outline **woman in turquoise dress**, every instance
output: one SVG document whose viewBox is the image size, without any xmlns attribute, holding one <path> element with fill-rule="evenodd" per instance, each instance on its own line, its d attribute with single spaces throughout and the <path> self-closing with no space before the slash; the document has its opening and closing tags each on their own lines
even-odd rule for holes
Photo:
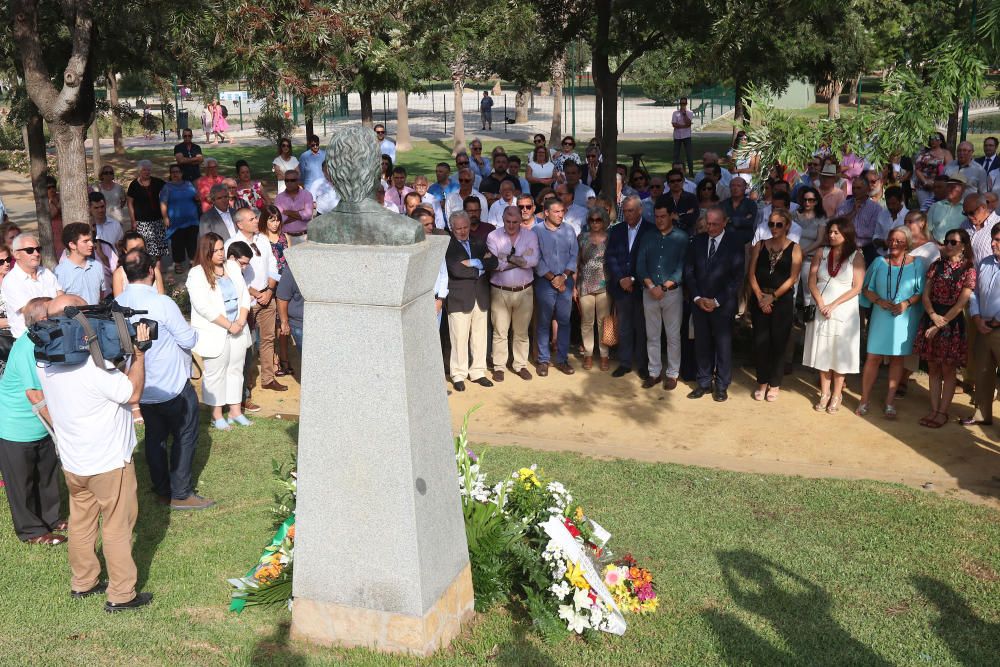
<svg viewBox="0 0 1000 667">
<path fill-rule="evenodd" d="M 871 392 L 883 360 L 888 361 L 889 373 L 887 394 L 884 412 L 886 418 L 895 419 L 896 411 L 893 403 L 903 370 L 904 357 L 912 353 L 919 323 L 923 313 L 922 298 L 926 268 L 921 259 L 907 255 L 913 240 L 906 226 L 893 229 L 887 238 L 888 256 L 876 258 L 867 271 L 862 291 L 862 305 L 872 307 L 868 330 L 867 357 L 862 374 L 862 398 L 855 414 L 863 416 L 868 412 Z"/>
</svg>

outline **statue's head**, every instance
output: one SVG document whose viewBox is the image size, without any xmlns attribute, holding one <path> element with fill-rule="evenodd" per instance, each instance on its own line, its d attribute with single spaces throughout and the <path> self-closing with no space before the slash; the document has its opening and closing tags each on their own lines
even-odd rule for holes
<svg viewBox="0 0 1000 667">
<path fill-rule="evenodd" d="M 325 169 L 331 184 L 343 200 L 350 202 L 359 202 L 373 197 L 381 163 L 380 148 L 375 135 L 369 128 L 358 125 L 349 125 L 334 131 L 326 151 Z"/>
</svg>

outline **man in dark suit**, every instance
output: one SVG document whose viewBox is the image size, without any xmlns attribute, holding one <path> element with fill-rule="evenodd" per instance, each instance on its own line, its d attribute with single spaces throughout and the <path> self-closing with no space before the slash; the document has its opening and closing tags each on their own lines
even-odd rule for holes
<svg viewBox="0 0 1000 667">
<path fill-rule="evenodd" d="M 451 351 L 450 360 L 450 373 L 455 391 L 464 391 L 466 378 L 485 387 L 490 387 L 494 384 L 486 376 L 487 339 L 488 335 L 487 316 L 490 299 L 490 288 L 486 272 L 498 268 L 498 259 L 488 252 L 485 241 L 470 237 L 471 225 L 468 214 L 462 211 L 456 211 L 450 216 L 449 223 L 453 235 L 446 253 L 445 261 L 449 277 L 446 304 Z M 469 357 L 470 347 L 472 356 L 471 367 Z"/>
<path fill-rule="evenodd" d="M 668 190 L 657 199 L 656 205 L 661 206 L 665 205 L 674 220 L 674 226 L 685 232 L 690 236 L 694 234 L 696 223 L 700 213 L 699 202 L 697 196 L 684 190 L 685 177 L 683 172 L 679 169 L 673 169 L 667 173 L 667 180 Z"/>
<path fill-rule="evenodd" d="M 722 402 L 728 399 L 727 390 L 732 378 L 732 338 L 733 324 L 738 305 L 738 294 L 744 271 L 744 247 L 741 240 L 724 229 L 728 221 L 721 207 L 713 206 L 706 213 L 707 232 L 696 235 L 689 247 L 685 263 L 684 282 L 687 296 L 692 302 L 697 370 L 697 387 L 688 394 L 688 398 L 700 398 L 711 391 L 715 401 Z"/>
<path fill-rule="evenodd" d="M 994 180 L 1000 176 L 991 172 L 1000 169 L 1000 156 L 997 155 L 998 139 L 992 136 L 986 138 L 983 143 L 984 157 L 976 158 L 975 162 L 979 163 L 984 169 L 989 177 Z"/>
<path fill-rule="evenodd" d="M 210 189 L 209 197 L 213 206 L 200 216 L 199 231 L 199 237 L 211 232 L 217 233 L 225 241 L 235 235 L 236 229 L 234 218 L 235 210 L 230 207 L 228 187 L 219 183 Z"/>
<path fill-rule="evenodd" d="M 636 269 L 638 252 L 642 238 L 655 230 L 654 225 L 642 220 L 642 205 L 639 196 L 632 195 L 625 198 L 622 203 L 622 215 L 624 222 L 610 227 L 605 255 L 607 278 L 607 287 L 615 306 L 619 340 L 617 350 L 619 365 L 613 373 L 613 377 L 621 377 L 634 369 L 645 379 L 647 372 L 646 334 L 641 285 L 636 285 Z"/>
</svg>

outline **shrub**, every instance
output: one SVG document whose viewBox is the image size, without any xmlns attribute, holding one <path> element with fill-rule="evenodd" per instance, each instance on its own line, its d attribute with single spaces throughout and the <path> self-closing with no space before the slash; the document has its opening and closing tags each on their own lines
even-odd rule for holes
<svg viewBox="0 0 1000 667">
<path fill-rule="evenodd" d="M 255 125 L 259 136 L 269 139 L 277 148 L 281 140 L 291 135 L 293 128 L 291 120 L 285 117 L 284 111 L 276 99 L 268 98 L 262 107 L 255 121 Z"/>
</svg>

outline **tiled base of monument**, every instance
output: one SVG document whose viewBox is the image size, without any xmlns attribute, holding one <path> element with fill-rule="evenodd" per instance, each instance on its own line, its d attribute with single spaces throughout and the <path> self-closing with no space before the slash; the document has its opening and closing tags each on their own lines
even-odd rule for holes
<svg viewBox="0 0 1000 667">
<path fill-rule="evenodd" d="M 365 647 L 381 651 L 427 656 L 450 643 L 460 632 L 462 623 L 472 617 L 474 601 L 470 567 L 467 565 L 445 590 L 441 597 L 422 617 L 299 598 L 294 598 L 291 637 L 296 640 L 304 640 L 319 644 L 346 647 Z"/>
</svg>

